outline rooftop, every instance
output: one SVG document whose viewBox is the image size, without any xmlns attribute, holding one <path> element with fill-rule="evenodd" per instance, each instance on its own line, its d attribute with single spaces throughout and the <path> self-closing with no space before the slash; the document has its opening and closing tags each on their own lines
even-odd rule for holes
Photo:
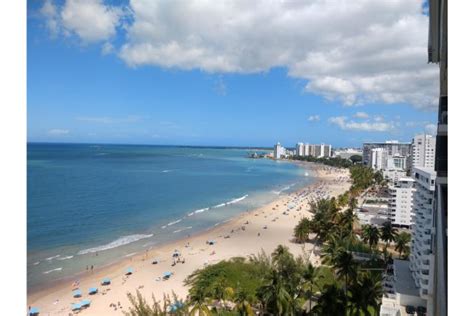
<svg viewBox="0 0 474 316">
<path fill-rule="evenodd" d="M 415 282 L 411 274 L 409 267 L 409 261 L 395 259 L 393 264 L 395 280 L 394 284 L 396 291 L 401 294 L 413 296 L 419 296 L 419 290 L 416 286 Z"/>
</svg>

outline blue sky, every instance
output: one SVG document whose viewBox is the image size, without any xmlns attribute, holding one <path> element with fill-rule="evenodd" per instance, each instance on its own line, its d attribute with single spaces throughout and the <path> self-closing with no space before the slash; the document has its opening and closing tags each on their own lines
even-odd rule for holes
<svg viewBox="0 0 474 316">
<path fill-rule="evenodd" d="M 27 73 L 28 121 L 28 141 L 152 144 L 251 146 L 269 146 L 278 141 L 289 147 L 298 142 L 329 143 L 335 146 L 361 146 L 362 142 L 395 139 L 407 141 L 416 133 L 433 130 L 436 119 L 436 65 L 426 65 L 426 20 L 423 16 L 421 4 L 402 10 L 403 0 L 398 7 L 376 7 L 388 18 L 372 22 L 386 29 L 380 34 L 393 33 L 393 39 L 383 35 L 379 41 L 373 41 L 374 34 L 354 34 L 343 24 L 334 25 L 347 44 L 356 39 L 358 44 L 350 54 L 329 39 L 322 41 L 317 32 L 313 35 L 322 42 L 312 45 L 313 32 L 297 32 L 294 37 L 286 34 L 287 30 L 311 30 L 313 26 L 290 21 L 273 25 L 274 33 L 266 32 L 264 25 L 256 24 L 254 33 L 236 22 L 231 33 L 210 27 L 206 30 L 204 21 L 182 18 L 195 10 L 220 24 L 222 16 L 258 12 L 258 8 L 221 8 L 218 15 L 213 7 L 188 8 L 181 2 L 182 7 L 172 9 L 172 4 L 154 9 L 139 1 L 105 2 L 98 0 L 78 2 L 68 0 L 58 2 L 28 1 Z M 276 7 L 268 18 L 277 21 L 287 12 L 308 16 L 313 8 L 286 8 Z M 420 34 L 401 39 L 404 28 L 420 27 Z M 397 54 L 386 53 L 384 40 L 390 45 L 396 45 Z M 353 7 L 355 20 L 363 20 L 362 9 Z M 159 32 L 147 32 L 143 25 L 154 24 Z M 402 25 L 409 16 L 415 25 Z M 358 26 L 364 30 L 372 30 L 369 24 Z M 93 6 L 94 10 L 81 7 L 84 3 Z M 143 14 L 147 9 L 160 15 Z M 109 18 L 111 25 L 99 23 Z M 174 14 L 179 9 L 179 18 Z M 230 39 L 229 34 L 238 35 Z"/>
</svg>

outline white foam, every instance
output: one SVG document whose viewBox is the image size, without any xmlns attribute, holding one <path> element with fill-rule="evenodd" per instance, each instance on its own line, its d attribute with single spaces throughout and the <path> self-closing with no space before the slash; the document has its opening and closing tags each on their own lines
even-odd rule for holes
<svg viewBox="0 0 474 316">
<path fill-rule="evenodd" d="M 163 170 L 162 173 L 167 173 L 173 171 L 170 169 L 165 169 L 167 170 Z"/>
<path fill-rule="evenodd" d="M 58 268 L 57 268 L 43 272 L 43 274 L 48 274 L 55 271 L 60 271 L 64 268 L 60 267 Z"/>
<path fill-rule="evenodd" d="M 40 261 L 36 261 L 38 262 L 33 263 L 33 265 L 37 265 L 41 262 Z"/>
<path fill-rule="evenodd" d="M 53 259 L 60 257 L 59 253 L 58 255 L 53 256 L 45 259 L 45 260 L 50 261 Z"/>
<path fill-rule="evenodd" d="M 247 194 L 243 196 L 230 201 L 225 204 L 227 205 L 234 204 L 239 202 L 243 200 L 248 197 L 248 194 Z"/>
<path fill-rule="evenodd" d="M 199 209 L 193 212 L 196 213 L 194 214 L 201 213 L 210 209 L 208 206 L 207 208 Z"/>
<path fill-rule="evenodd" d="M 73 255 L 70 256 L 58 257 L 57 260 L 62 260 L 60 261 L 65 260 L 66 260 L 70 259 L 74 257 Z"/>
<path fill-rule="evenodd" d="M 182 219 L 178 219 L 178 220 L 168 223 L 167 226 L 171 226 L 176 224 L 182 221 Z"/>
<path fill-rule="evenodd" d="M 146 235 L 140 234 L 136 234 L 134 235 L 130 235 L 121 237 L 107 244 L 79 251 L 77 254 L 80 255 L 107 250 L 111 249 L 131 243 L 145 238 L 149 238 L 153 236 L 153 234 Z"/>
<path fill-rule="evenodd" d="M 134 252 L 130 253 L 124 256 L 126 257 L 130 257 L 136 254 L 138 252 Z"/>
<path fill-rule="evenodd" d="M 173 231 L 173 233 L 177 233 L 187 230 L 192 229 L 192 226 L 189 226 L 187 227 Z"/>
<path fill-rule="evenodd" d="M 211 207 L 214 208 L 218 208 L 222 207 L 226 205 L 226 203 L 222 203 L 220 204 L 219 204 L 215 206 Z"/>
</svg>

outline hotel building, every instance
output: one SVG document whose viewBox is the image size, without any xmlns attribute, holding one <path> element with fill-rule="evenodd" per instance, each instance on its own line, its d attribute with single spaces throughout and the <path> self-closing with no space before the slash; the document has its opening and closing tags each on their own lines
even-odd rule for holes
<svg viewBox="0 0 474 316">
<path fill-rule="evenodd" d="M 410 228 L 412 223 L 412 207 L 414 190 L 414 179 L 405 177 L 407 178 L 400 178 L 397 183 L 396 183 L 389 188 L 391 196 L 389 207 L 391 214 L 391 221 L 394 227 L 399 227 Z"/>
</svg>

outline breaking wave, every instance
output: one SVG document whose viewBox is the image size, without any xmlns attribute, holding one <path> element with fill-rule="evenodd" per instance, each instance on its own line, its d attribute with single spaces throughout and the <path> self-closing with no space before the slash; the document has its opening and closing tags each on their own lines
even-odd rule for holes
<svg viewBox="0 0 474 316">
<path fill-rule="evenodd" d="M 142 239 L 149 238 L 153 236 L 153 234 L 146 235 L 142 234 L 136 234 L 134 235 L 130 235 L 122 237 L 119 238 L 107 244 L 83 250 L 81 250 L 76 254 L 80 255 L 107 250 L 122 246 Z"/>
</svg>

